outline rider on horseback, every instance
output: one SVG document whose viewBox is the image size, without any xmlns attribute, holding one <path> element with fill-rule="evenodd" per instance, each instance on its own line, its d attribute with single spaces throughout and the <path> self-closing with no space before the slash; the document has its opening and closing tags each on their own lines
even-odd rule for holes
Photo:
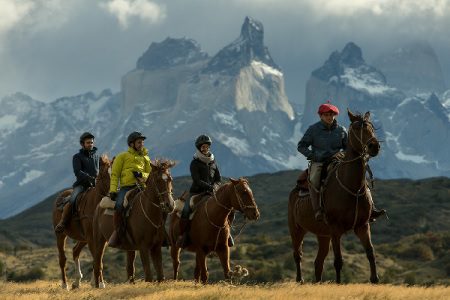
<svg viewBox="0 0 450 300">
<path fill-rule="evenodd" d="M 177 240 L 177 246 L 183 248 L 189 245 L 189 238 L 190 222 L 189 217 L 191 212 L 190 205 L 190 200 L 192 196 L 200 194 L 213 194 L 217 190 L 221 180 L 221 176 L 213 155 L 210 151 L 210 148 L 212 141 L 210 137 L 206 135 L 200 135 L 195 142 L 196 151 L 190 165 L 190 171 L 193 182 L 192 183 L 189 196 L 185 201 L 184 207 L 181 215 L 180 224 L 180 234 Z M 228 221 L 232 224 L 234 217 L 234 213 L 230 213 Z M 228 244 L 230 247 L 234 245 L 234 242 L 230 234 Z"/>
<path fill-rule="evenodd" d="M 123 213 L 124 210 L 123 205 L 125 194 L 136 186 L 143 187 L 151 171 L 150 160 L 148 155 L 148 151 L 144 146 L 144 140 L 147 138 L 139 132 L 133 132 L 127 137 L 127 142 L 129 147 L 127 151 L 121 153 L 115 158 L 112 167 L 110 186 L 110 198 L 115 202 L 114 225 L 115 229 L 108 242 L 109 246 L 116 247 L 120 246 L 120 240 L 125 232 Z"/>
<path fill-rule="evenodd" d="M 323 168 L 326 168 L 332 157 L 341 150 L 345 150 L 347 146 L 347 142 L 348 138 L 346 129 L 337 123 L 336 117 L 339 113 L 339 109 L 335 106 L 329 103 L 321 104 L 318 110 L 320 121 L 310 126 L 298 144 L 298 151 L 304 155 L 310 161 L 309 166 L 309 173 L 308 177 L 309 183 L 310 197 L 316 220 L 323 221 L 324 216 L 320 204 L 321 174 Z M 385 214 L 385 210 L 376 210 L 372 205 L 371 219 L 373 220 L 382 215 Z"/>
<path fill-rule="evenodd" d="M 62 232 L 69 221 L 78 195 L 89 188 L 95 186 L 95 180 L 99 172 L 99 157 L 96 153 L 97 149 L 94 145 L 94 135 L 89 132 L 84 132 L 80 137 L 80 145 L 83 147 L 73 157 L 73 170 L 77 179 L 73 186 L 73 191 L 69 201 L 65 204 L 60 221 L 55 227 L 55 232 Z"/>
</svg>

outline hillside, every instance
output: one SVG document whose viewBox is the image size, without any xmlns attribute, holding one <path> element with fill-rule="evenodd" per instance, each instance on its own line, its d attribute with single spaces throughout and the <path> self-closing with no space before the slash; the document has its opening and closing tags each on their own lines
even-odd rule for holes
<svg viewBox="0 0 450 300">
<path fill-rule="evenodd" d="M 431 178 L 422 180 L 380 180 L 375 182 L 374 197 L 377 206 L 388 210 L 389 219 L 380 219 L 372 227 L 372 236 L 376 251 L 382 281 L 396 283 L 449 283 L 450 267 L 450 220 L 448 216 L 450 209 L 450 178 Z M 248 281 L 253 282 L 275 281 L 294 278 L 295 273 L 287 225 L 287 198 L 297 176 L 297 171 L 285 171 L 272 174 L 260 174 L 248 178 L 261 212 L 261 219 L 257 222 L 248 224 L 241 236 L 237 238 L 237 245 L 231 252 L 232 263 L 245 265 L 252 271 Z M 0 259 L 18 269 L 22 268 L 20 262 L 14 260 L 14 256 L 21 256 L 23 267 L 28 263 L 33 263 L 39 255 L 46 255 L 51 262 L 42 266 L 46 278 L 52 279 L 58 277 L 56 249 L 51 224 L 51 209 L 54 198 L 50 197 L 18 215 L 0 222 Z M 350 234 L 344 237 L 344 281 L 366 282 L 368 277 L 368 265 L 362 248 L 354 235 Z M 105 277 L 114 282 L 121 282 L 124 278 L 124 254 L 114 250 L 108 250 Z M 304 247 L 305 256 L 304 265 L 307 280 L 312 280 L 313 261 L 316 251 L 315 236 L 307 235 Z M 175 178 L 175 195 L 178 195 L 189 186 L 190 178 L 186 177 Z M 184 261 L 188 260 L 187 267 L 182 267 L 181 276 L 188 279 L 192 277 L 192 254 L 183 254 Z M 211 279 L 218 280 L 222 275 L 216 258 L 209 260 Z M 332 263 L 332 254 L 330 252 L 325 269 L 325 279 L 330 280 L 334 278 Z M 164 249 L 165 271 L 167 278 L 171 273 L 171 265 L 168 253 Z M 90 268 L 90 259 L 86 252 L 82 258 L 85 271 Z M 238 215 L 235 225 L 242 224 L 242 219 Z M 137 260 L 138 273 L 141 269 L 140 261 Z M 74 270 L 69 263 L 69 273 Z"/>
</svg>

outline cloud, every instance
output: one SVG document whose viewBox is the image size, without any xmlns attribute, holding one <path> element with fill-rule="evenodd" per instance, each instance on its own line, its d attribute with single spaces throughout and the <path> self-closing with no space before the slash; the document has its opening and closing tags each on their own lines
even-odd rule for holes
<svg viewBox="0 0 450 300">
<path fill-rule="evenodd" d="M 99 5 L 117 18 L 121 27 L 125 30 L 128 26 L 130 18 L 136 17 L 151 24 L 160 22 L 166 18 L 165 6 L 158 4 L 148 0 L 112 0 L 106 3 L 102 3 Z"/>
<path fill-rule="evenodd" d="M 7 0 L 0 0 L 0 34 L 7 32 L 11 29 L 23 19 L 34 7 L 34 3 L 30 1 L 22 1 L 22 2 Z"/>
</svg>

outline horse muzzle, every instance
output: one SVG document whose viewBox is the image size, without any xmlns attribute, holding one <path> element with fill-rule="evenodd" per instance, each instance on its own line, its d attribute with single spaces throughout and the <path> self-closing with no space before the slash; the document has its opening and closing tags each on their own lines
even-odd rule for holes
<svg viewBox="0 0 450 300">
<path fill-rule="evenodd" d="M 247 219 L 252 220 L 258 220 L 260 216 L 260 212 L 259 212 L 258 208 L 248 208 L 244 210 L 244 214 Z"/>
<path fill-rule="evenodd" d="M 377 156 L 380 150 L 380 144 L 378 142 L 374 141 L 374 142 L 369 143 L 367 147 L 367 153 L 372 157 L 373 157 Z"/>
</svg>

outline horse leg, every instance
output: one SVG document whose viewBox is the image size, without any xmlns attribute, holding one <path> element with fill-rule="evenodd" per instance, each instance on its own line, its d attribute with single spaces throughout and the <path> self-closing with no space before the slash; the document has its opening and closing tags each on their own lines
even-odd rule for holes
<svg viewBox="0 0 450 300">
<path fill-rule="evenodd" d="M 197 252 L 196 257 L 196 262 L 198 270 L 199 270 L 201 282 L 204 284 L 206 284 L 208 279 L 208 274 L 206 262 L 206 254 L 202 251 L 201 250 Z M 196 271 L 197 273 L 197 268 Z"/>
<path fill-rule="evenodd" d="M 152 248 L 150 253 L 153 265 L 156 271 L 157 276 L 157 280 L 158 282 L 162 282 L 165 278 L 164 278 L 162 261 L 162 257 L 161 246 L 156 246 Z"/>
<path fill-rule="evenodd" d="M 291 228 L 291 226 L 290 225 L 290 230 L 292 246 L 293 250 L 293 256 L 297 271 L 296 281 L 300 283 L 304 283 L 304 280 L 302 275 L 302 271 L 301 264 L 303 252 L 302 245 L 303 247 L 303 239 L 306 233 L 306 230 L 299 226 L 295 226 Z"/>
<path fill-rule="evenodd" d="M 336 273 L 336 283 L 341 283 L 341 270 L 343 265 L 343 261 L 341 249 L 341 234 L 339 234 L 333 233 L 332 238 L 332 243 L 334 255 L 334 266 Z"/>
<path fill-rule="evenodd" d="M 194 279 L 197 284 L 200 281 L 201 269 L 200 265 L 197 258 L 198 256 L 198 254 L 196 254 L 196 264 L 194 272 Z"/>
<path fill-rule="evenodd" d="M 105 288 L 105 284 L 104 284 L 102 271 L 103 269 L 103 262 L 102 262 L 106 245 L 106 241 L 102 235 L 101 237 L 101 241 L 96 244 L 94 248 L 94 262 L 93 266 L 94 272 L 94 286 L 97 288 Z"/>
<path fill-rule="evenodd" d="M 64 289 L 68 289 L 67 282 L 66 269 L 66 265 L 65 246 L 67 236 L 62 233 L 58 233 L 56 236 L 57 240 L 57 244 L 59 259 L 59 264 L 61 272 L 61 276 L 62 282 L 61 287 Z"/>
<path fill-rule="evenodd" d="M 220 260 L 223 270 L 225 279 L 229 279 L 230 277 L 229 272 L 230 274 L 230 254 L 229 247 L 227 246 L 225 246 L 223 250 L 217 251 L 216 252 Z"/>
<path fill-rule="evenodd" d="M 176 247 L 175 245 L 172 245 L 170 251 L 171 256 L 173 265 L 173 279 L 177 281 L 179 269 L 180 263 L 180 253 L 181 249 Z"/>
<path fill-rule="evenodd" d="M 322 277 L 324 261 L 327 256 L 329 252 L 330 244 L 330 237 L 328 237 L 318 236 L 317 238 L 319 246 L 319 249 L 314 263 L 315 267 L 315 278 L 316 282 L 318 282 L 322 281 Z"/>
<path fill-rule="evenodd" d="M 84 242 L 78 241 L 74 247 L 72 252 L 73 254 L 73 258 L 75 266 L 75 272 L 77 277 L 73 283 L 72 284 L 72 289 L 75 289 L 80 287 L 80 283 L 83 277 L 82 271 L 81 270 L 79 257 L 82 250 L 85 246 L 86 246 L 87 242 Z"/>
<path fill-rule="evenodd" d="M 127 278 L 129 282 L 129 283 L 134 284 L 135 282 L 135 267 L 134 263 L 135 263 L 136 252 L 134 251 L 127 251 Z"/>
<path fill-rule="evenodd" d="M 376 266 L 376 262 L 373 245 L 371 241 L 370 224 L 366 224 L 362 226 L 361 227 L 355 228 L 355 233 L 358 237 L 365 250 L 367 258 L 369 262 L 370 266 L 370 270 L 371 274 L 370 279 L 371 283 L 377 283 L 379 282 L 379 278 L 377 272 Z"/>
<path fill-rule="evenodd" d="M 146 246 L 143 246 L 140 252 L 141 261 L 143 266 L 145 277 L 145 282 L 151 282 L 152 280 L 152 276 L 150 264 L 149 251 Z"/>
</svg>

